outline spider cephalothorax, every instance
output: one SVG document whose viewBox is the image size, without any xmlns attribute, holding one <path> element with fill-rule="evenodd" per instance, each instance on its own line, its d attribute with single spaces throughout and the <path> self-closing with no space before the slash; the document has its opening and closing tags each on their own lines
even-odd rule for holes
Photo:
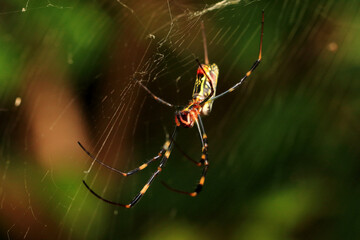
<svg viewBox="0 0 360 240">
<path fill-rule="evenodd" d="M 196 100 L 191 100 L 193 101 L 190 101 L 189 105 L 180 111 L 175 112 L 175 122 L 176 126 L 181 127 L 179 126 L 186 128 L 192 128 L 199 117 L 199 116 L 201 113 L 202 108 L 201 106 L 201 102 L 200 102 Z"/>
<path fill-rule="evenodd" d="M 181 126 L 185 128 L 192 128 L 197 120 L 200 113 L 201 109 L 200 105 L 196 104 L 198 105 L 192 105 L 192 108 L 186 108 L 183 110 L 179 111 L 175 113 L 175 122 L 177 126 Z"/>
</svg>

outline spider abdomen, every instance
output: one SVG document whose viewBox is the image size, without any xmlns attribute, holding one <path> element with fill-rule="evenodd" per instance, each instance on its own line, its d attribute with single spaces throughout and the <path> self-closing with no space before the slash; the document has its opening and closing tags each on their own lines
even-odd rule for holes
<svg viewBox="0 0 360 240">
<path fill-rule="evenodd" d="M 215 64 L 201 64 L 198 68 L 192 96 L 194 101 L 200 101 L 200 102 L 207 98 L 211 98 L 211 97 L 215 96 L 219 73 L 219 69 L 217 65 Z M 208 101 L 203 104 L 201 113 L 206 116 L 210 114 L 212 107 L 213 101 Z"/>
</svg>

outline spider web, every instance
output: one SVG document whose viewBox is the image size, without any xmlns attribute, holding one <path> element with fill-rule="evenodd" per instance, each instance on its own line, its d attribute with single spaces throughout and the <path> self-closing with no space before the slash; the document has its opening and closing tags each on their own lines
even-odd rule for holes
<svg viewBox="0 0 360 240">
<path fill-rule="evenodd" d="M 358 176 L 359 106 L 359 84 L 354 77 L 360 75 L 359 14 L 360 4 L 355 0 L 339 3 L 333 0 L 309 1 L 242 1 L 238 0 L 206 1 L 187 1 L 161 0 L 144 2 L 123 0 L 69 1 L 35 0 L 7 0 L 0 3 L 0 181 L 1 237 L 5 239 L 234 239 L 294 238 L 305 239 L 349 235 L 356 240 L 359 211 Z M 203 119 L 209 142 L 209 156 L 210 166 L 203 192 L 195 199 L 169 192 L 160 184 L 160 180 L 185 191 L 192 191 L 198 181 L 201 171 L 185 158 L 187 154 L 197 161 L 201 155 L 201 145 L 196 129 L 179 129 L 174 149 L 166 166 L 139 203 L 131 210 L 106 204 L 88 192 L 81 182 L 84 178 L 93 190 L 107 199 L 127 204 L 137 194 L 157 167 L 156 162 L 136 175 L 125 178 L 91 160 L 75 142 L 80 141 L 90 152 L 107 165 L 124 171 L 131 170 L 157 155 L 174 126 L 174 110 L 155 101 L 139 86 L 138 81 L 145 85 L 157 96 L 173 104 L 183 106 L 190 100 L 197 67 L 195 59 L 204 60 L 203 41 L 199 22 L 204 21 L 210 63 L 216 63 L 220 69 L 217 93 L 221 93 L 239 81 L 258 57 L 261 13 L 265 9 L 263 61 L 239 89 L 215 101 L 211 115 Z"/>
</svg>

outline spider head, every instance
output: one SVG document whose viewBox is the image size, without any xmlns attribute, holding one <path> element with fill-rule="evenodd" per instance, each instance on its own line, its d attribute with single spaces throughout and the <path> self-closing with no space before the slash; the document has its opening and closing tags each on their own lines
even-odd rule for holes
<svg viewBox="0 0 360 240">
<path fill-rule="evenodd" d="M 194 113 L 190 110 L 183 110 L 181 111 L 177 111 L 175 114 L 175 122 L 177 126 L 181 126 L 185 128 L 190 128 L 194 126 L 195 119 L 194 118 Z"/>
</svg>

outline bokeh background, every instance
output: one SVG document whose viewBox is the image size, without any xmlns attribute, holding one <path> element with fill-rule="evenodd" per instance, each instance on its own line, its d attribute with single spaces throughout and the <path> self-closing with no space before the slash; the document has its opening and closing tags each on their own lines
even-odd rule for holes
<svg viewBox="0 0 360 240">
<path fill-rule="evenodd" d="M 86 0 L 66 1 L 44 0 L 3 0 L 0 4 L 0 226 L 2 239 L 240 239 L 253 240 L 310 239 L 360 239 L 360 94 L 360 2 L 356 0 L 291 1 L 287 0 L 256 1 L 164 0 L 139 1 L 125 0 Z M 220 71 L 217 93 L 225 91 L 243 76 L 258 56 L 261 13 L 262 8 L 265 12 L 263 60 L 251 77 L 236 91 L 215 101 L 211 115 L 203 119 L 209 142 L 209 156 L 210 166 L 203 192 L 196 198 L 173 193 L 160 184 L 160 180 L 182 190 L 190 191 L 196 186 L 201 170 L 188 161 L 183 152 L 195 159 L 201 157 L 201 146 L 196 129 L 180 129 L 174 150 L 166 167 L 139 203 L 130 210 L 104 203 L 92 195 L 82 184 L 82 178 L 99 194 L 110 200 L 128 203 L 157 167 L 156 163 L 142 172 L 127 179 L 93 162 L 77 144 L 78 140 L 103 162 L 121 170 L 130 170 L 156 155 L 174 126 L 174 110 L 160 104 L 147 95 L 135 82 L 142 81 L 157 95 L 175 104 L 186 105 L 191 96 L 197 66 L 195 59 L 204 60 L 200 22 L 204 21 L 210 61 L 218 64 Z"/>
</svg>

